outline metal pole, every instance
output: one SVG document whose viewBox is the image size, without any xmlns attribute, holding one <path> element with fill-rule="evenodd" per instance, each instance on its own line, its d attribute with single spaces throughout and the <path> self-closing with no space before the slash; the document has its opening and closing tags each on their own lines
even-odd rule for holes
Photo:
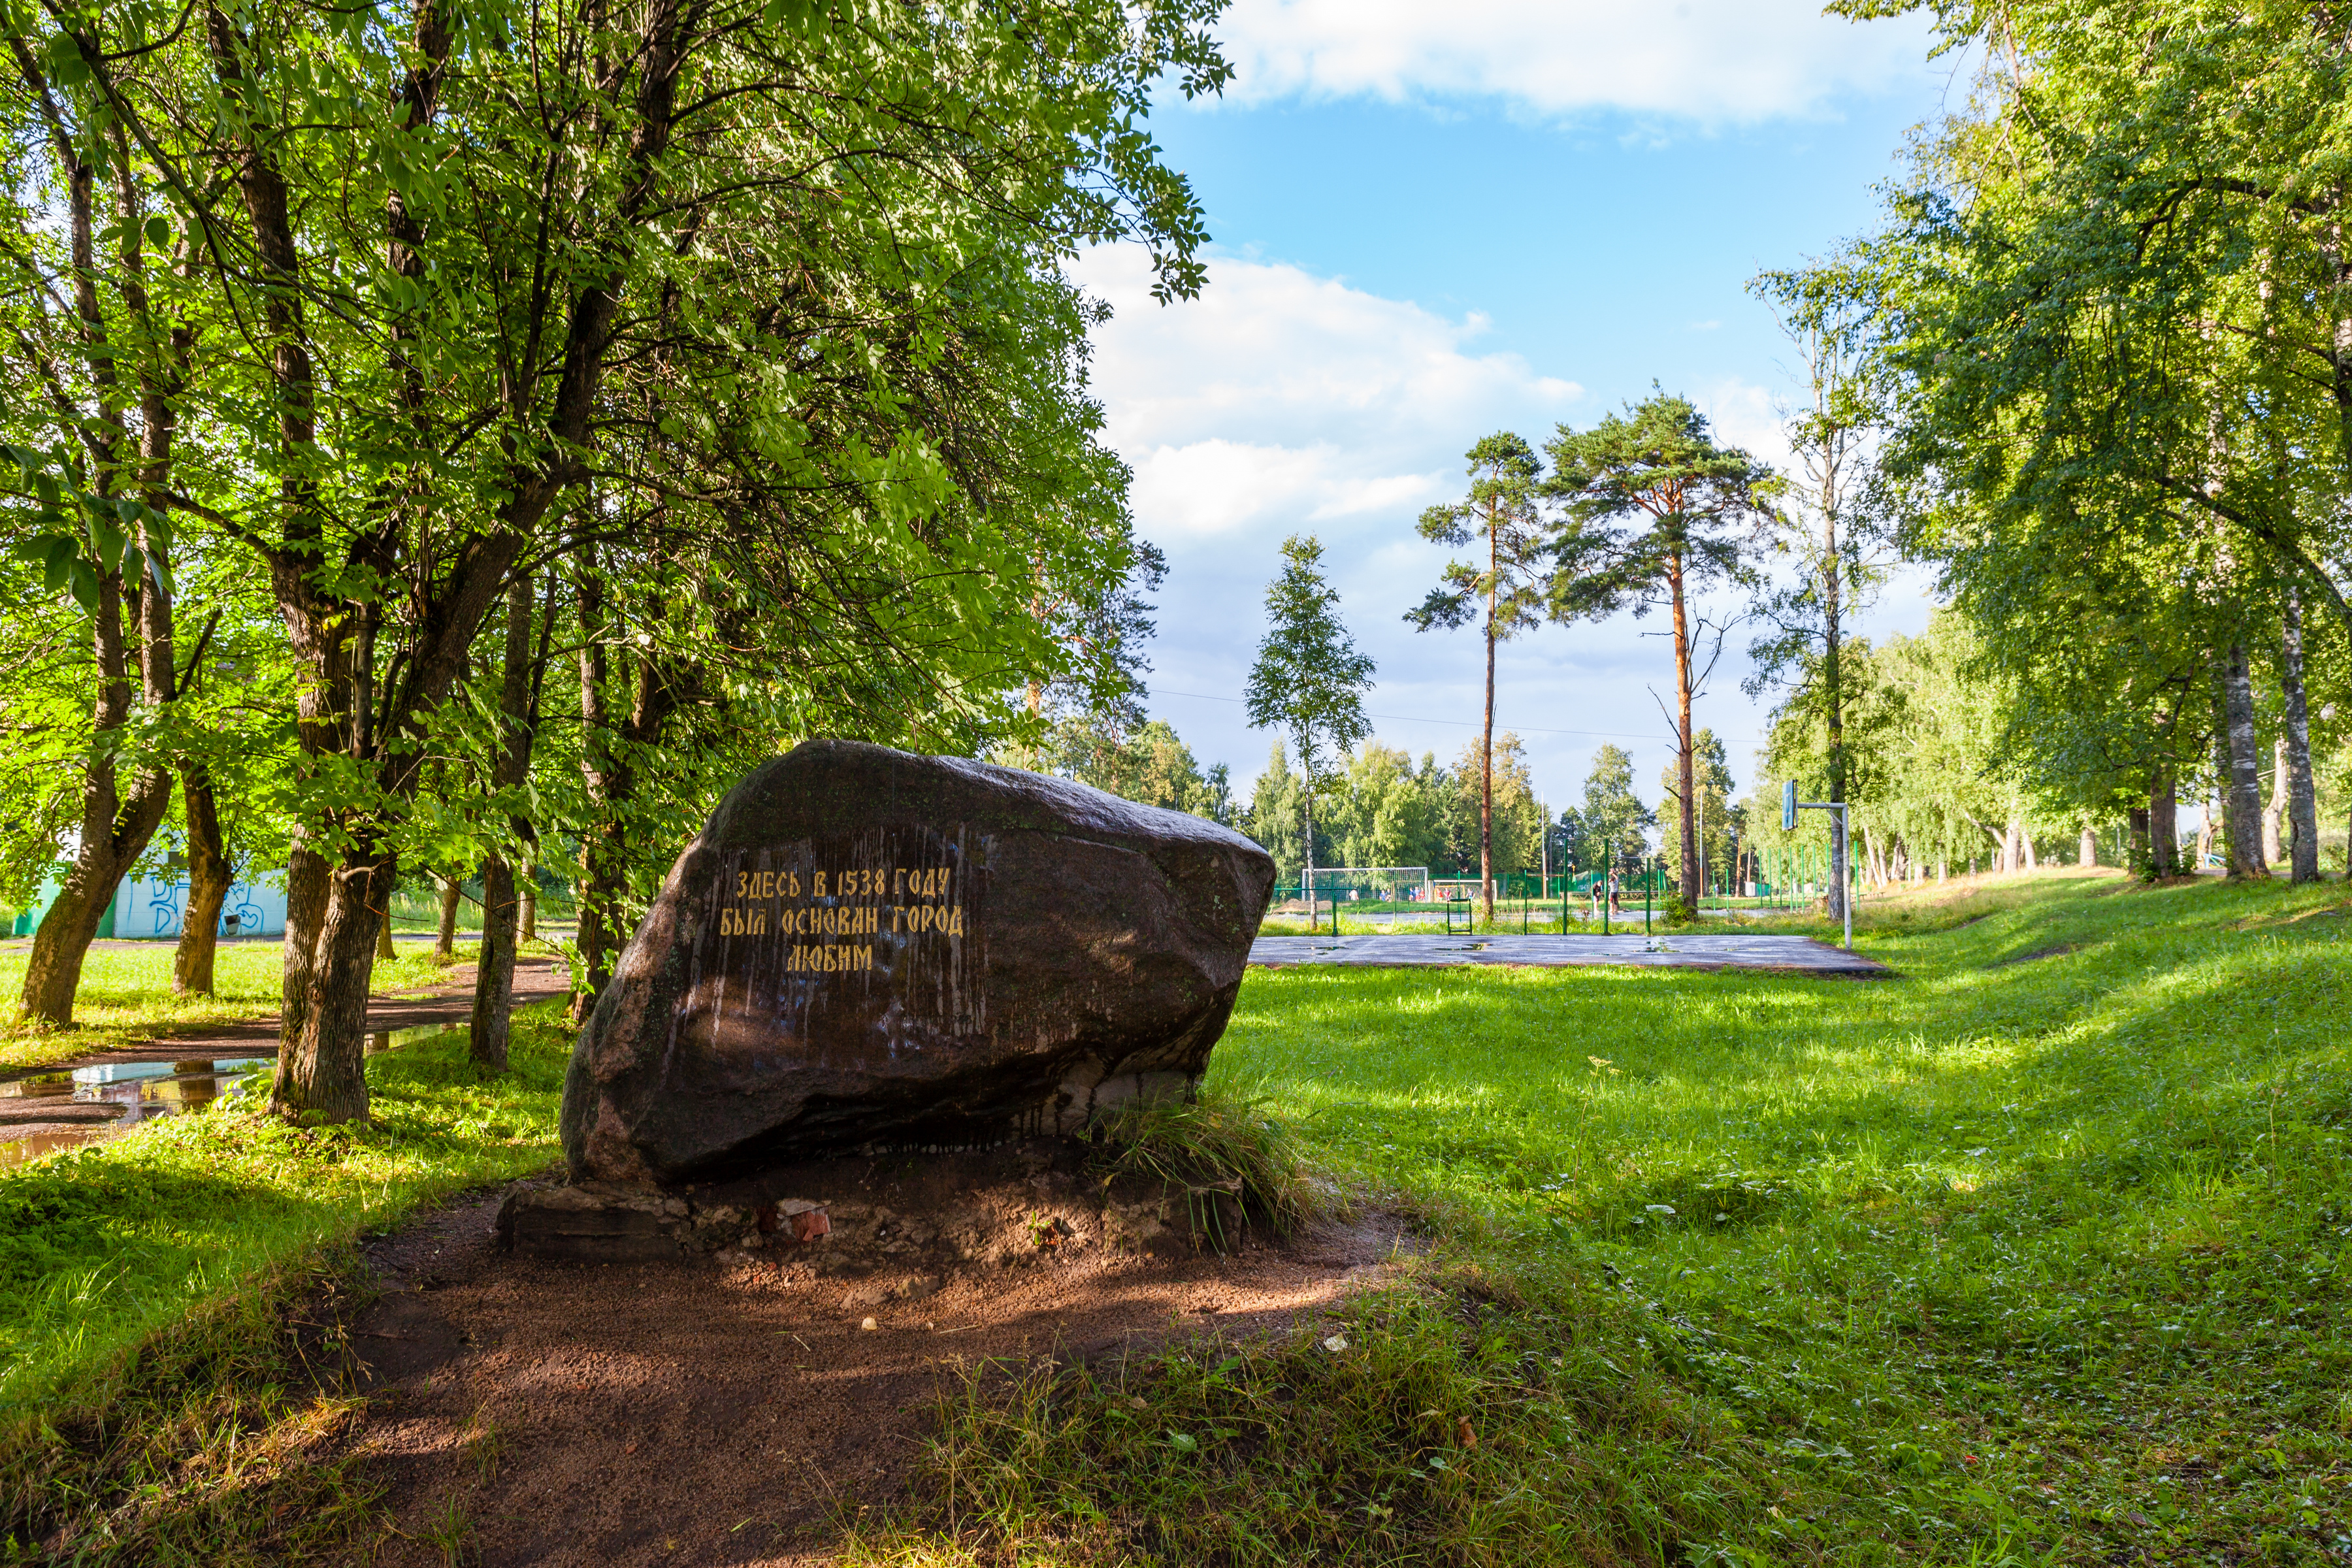
<svg viewBox="0 0 2352 1568">
<path fill-rule="evenodd" d="M 1837 857 L 1840 885 L 1840 900 L 1844 919 L 1844 950 L 1852 952 L 1852 915 L 1850 884 L 1850 849 L 1844 847 L 1848 833 L 1845 803 L 1840 802 L 1836 806 L 1839 841 L 1843 850 Z"/>
</svg>

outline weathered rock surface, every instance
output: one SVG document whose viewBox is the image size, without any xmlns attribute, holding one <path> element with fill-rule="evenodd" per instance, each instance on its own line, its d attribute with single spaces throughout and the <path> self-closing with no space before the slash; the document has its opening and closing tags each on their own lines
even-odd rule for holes
<svg viewBox="0 0 2352 1568">
<path fill-rule="evenodd" d="M 966 1146 L 1079 1130 L 1098 1110 L 1129 1099 L 1189 1090 L 1226 1024 L 1275 874 L 1264 850 L 1222 826 L 1032 773 L 847 742 L 812 741 L 757 770 L 731 791 L 675 866 L 579 1040 L 567 1078 L 562 1127 L 572 1179 L 645 1185 L 719 1178 L 853 1149 Z"/>
</svg>

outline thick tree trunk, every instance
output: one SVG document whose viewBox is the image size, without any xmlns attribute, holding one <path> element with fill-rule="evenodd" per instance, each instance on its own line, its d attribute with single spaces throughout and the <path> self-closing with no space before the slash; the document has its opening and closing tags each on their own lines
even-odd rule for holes
<svg viewBox="0 0 2352 1568">
<path fill-rule="evenodd" d="M 519 942 L 527 943 L 537 942 L 536 921 L 538 896 L 538 866 L 534 860 L 523 866 L 520 887 L 520 923 Z"/>
<path fill-rule="evenodd" d="M 140 857 L 168 806 L 173 774 L 166 768 L 143 767 L 134 775 L 127 795 L 118 788 L 116 754 L 103 743 L 93 750 L 83 776 L 79 847 L 59 890 L 36 931 L 22 986 L 20 1007 L 24 1018 L 59 1026 L 69 1025 L 86 953 L 123 879 Z M 93 650 L 101 682 L 92 725 L 100 741 L 128 725 L 131 703 L 122 629 L 121 581 L 111 573 L 103 577 L 92 622 Z M 170 700 L 171 658 L 168 622 L 160 645 L 142 648 L 147 697 L 157 703 Z"/>
<path fill-rule="evenodd" d="M 2227 796 L 2225 804 L 2228 873 L 2233 879 L 2261 879 L 2270 875 L 2261 842 L 2261 798 L 2253 699 L 2248 657 L 2242 644 L 2233 643 L 2225 652 L 2221 671 L 2223 702 Z"/>
<path fill-rule="evenodd" d="M 182 786 L 187 837 L 189 894 L 174 957 L 173 991 L 178 994 L 209 995 L 214 992 L 218 927 L 231 878 L 209 773 L 199 763 L 183 769 Z"/>
<path fill-rule="evenodd" d="M 484 919 L 468 1050 L 474 1064 L 491 1071 L 506 1070 L 517 942 L 518 913 L 513 870 L 506 858 L 493 855 L 482 866 Z M 519 573 L 509 586 L 500 698 L 503 739 L 493 777 L 494 786 L 502 792 L 514 790 L 527 779 L 532 737 L 528 724 L 533 593 L 528 577 Z"/>
<path fill-rule="evenodd" d="M 1687 624 L 1682 561 L 1677 555 L 1670 557 L 1668 572 L 1677 689 L 1677 716 L 1679 727 L 1678 768 L 1679 893 L 1688 910 L 1696 911 L 1700 895 L 1696 809 L 1692 676 L 1692 652 Z"/>
<path fill-rule="evenodd" d="M 2282 691 L 2284 721 L 2284 760 L 2287 781 L 2287 813 L 2292 830 L 2291 879 L 2296 884 L 2319 880 L 2318 834 L 2304 668 L 2303 630 L 2299 595 L 2290 588 L 2284 598 L 2282 653 Z"/>
<path fill-rule="evenodd" d="M 2151 813 L 2148 807 L 2135 806 L 2128 809 L 2126 816 L 2126 840 L 2125 848 L 2126 868 L 2138 876 L 2152 877 L 2159 874 L 2156 869 L 2153 846 L 2149 827 Z"/>
<path fill-rule="evenodd" d="M 348 859 L 330 877 L 324 858 L 299 850 L 289 871 L 289 948 L 307 947 L 298 992 L 292 962 L 289 966 L 287 1022 L 282 1024 L 280 1050 L 270 1102 L 280 1113 L 336 1122 L 366 1119 L 369 1104 L 364 1072 L 365 1021 L 377 935 L 388 915 L 386 889 L 397 868 L 388 853 L 361 863 Z M 304 944 L 297 931 L 315 934 Z"/>
<path fill-rule="evenodd" d="M 439 886 L 439 915 L 434 957 L 444 963 L 453 962 L 458 914 L 462 899 L 462 881 L 455 874 L 436 877 Z"/>
<path fill-rule="evenodd" d="M 396 958 L 397 952 L 394 945 L 394 930 L 389 910 L 389 896 L 387 896 L 382 920 L 380 921 L 375 956 L 380 961 L 390 961 Z"/>
<path fill-rule="evenodd" d="M 604 587 L 593 545 L 582 551 L 578 589 L 581 634 L 580 695 L 583 737 L 580 763 L 585 793 L 596 817 L 580 836 L 582 879 L 577 886 L 577 950 L 581 965 L 573 979 L 572 1020 L 584 1024 L 610 978 L 615 933 L 611 931 L 625 847 L 615 805 L 628 792 L 625 767 L 612 745 L 614 724 L 607 700 L 607 654 L 604 643 Z"/>
<path fill-rule="evenodd" d="M 2084 867 L 2095 867 L 2098 863 L 2095 828 L 2086 821 L 2081 829 L 2078 843 L 2078 865 Z"/>
<path fill-rule="evenodd" d="M 123 877 L 135 863 L 167 808 L 174 776 L 170 767 L 139 765 L 123 790 L 116 740 L 130 723 L 133 696 L 122 621 L 126 595 L 138 623 L 141 696 L 150 710 L 161 710 L 176 696 L 171 601 L 159 592 L 139 592 L 142 580 L 134 560 L 128 580 L 116 571 L 102 572 L 91 616 L 92 652 L 99 681 L 89 759 L 83 765 L 79 849 L 59 892 L 37 931 L 19 995 L 23 1017 L 59 1026 L 68 1025 L 87 952 Z M 65 176 L 64 203 L 73 292 L 71 351 L 82 356 L 95 395 L 95 406 L 75 411 L 89 457 L 87 482 L 99 497 L 112 497 L 126 473 L 129 438 L 116 365 L 118 355 L 99 296 L 95 193 L 100 168 L 84 155 L 106 144 L 66 121 L 45 88 L 37 95 L 58 167 Z M 168 479 L 170 423 L 152 396 L 142 401 L 145 418 L 142 471 L 150 487 Z M 135 317 L 148 314 L 136 239 L 123 240 L 122 300 Z M 123 202 L 136 201 L 136 187 L 123 168 L 116 184 Z M 126 207 L 117 234 L 136 227 L 134 208 Z M 142 356 L 142 392 L 154 389 Z M 150 549 L 152 542 L 142 524 L 138 542 Z M 39 67 L 31 64 L 26 78 L 37 80 Z"/>
<path fill-rule="evenodd" d="M 517 920 L 514 875 L 510 864 L 501 857 L 490 856 L 481 865 L 484 914 L 469 1037 L 469 1058 L 475 1065 L 492 1072 L 506 1071 L 513 990 Z"/>
</svg>

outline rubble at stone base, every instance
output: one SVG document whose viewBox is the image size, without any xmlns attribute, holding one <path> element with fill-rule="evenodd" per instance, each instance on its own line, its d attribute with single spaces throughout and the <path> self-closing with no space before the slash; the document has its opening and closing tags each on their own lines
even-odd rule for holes
<svg viewBox="0 0 2352 1568">
<path fill-rule="evenodd" d="M 733 1182 L 661 1188 L 600 1183 L 519 1184 L 498 1215 L 499 1246 L 521 1257 L 585 1263 L 658 1262 L 735 1250 L 803 1264 L 826 1276 L 894 1272 L 914 1282 L 978 1269 L 1028 1267 L 1099 1249 L 1145 1254 L 1231 1248 L 1246 1231 L 1245 1217 L 1231 1182 L 1192 1188 L 1135 1177 L 1109 1181 L 1088 1166 L 1092 1147 L 1077 1141 L 1040 1139 L 979 1151 L 886 1154 L 808 1162 Z"/>
</svg>

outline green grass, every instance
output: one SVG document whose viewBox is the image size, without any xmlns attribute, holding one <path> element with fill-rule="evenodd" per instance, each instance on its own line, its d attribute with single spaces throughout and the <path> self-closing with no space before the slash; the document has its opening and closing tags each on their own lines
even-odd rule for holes
<svg viewBox="0 0 2352 1568">
<path fill-rule="evenodd" d="M 931 1455 L 938 1506 L 858 1537 L 860 1558 L 904 1563 L 2336 1563 L 2352 1559 L 2352 1035 L 2343 888 L 2132 887 L 2118 877 L 2041 877 L 1939 889 L 1869 904 L 1857 942 L 1904 977 L 1874 983 L 1642 969 L 1253 972 L 1212 1070 L 1212 1093 L 1257 1095 L 1323 1163 L 1427 1217 L 1439 1240 L 1407 1284 L 1359 1305 L 1345 1321 L 1266 1346 L 1181 1351 L 1118 1373 L 975 1376 L 945 1409 Z"/>
<path fill-rule="evenodd" d="M 54 1029 L 15 1017 L 15 1006 L 29 956 L 29 940 L 0 949 L 0 1070 L 41 1066 L 126 1043 L 196 1033 L 226 1024 L 276 1016 L 282 997 L 283 948 L 279 942 L 224 943 L 217 949 L 215 992 L 211 996 L 176 996 L 170 991 L 174 943 L 160 942 L 133 947 L 96 947 L 87 954 L 71 1028 Z M 435 961 L 427 948 L 404 942 L 394 960 L 376 962 L 370 994 L 381 995 L 416 994 L 447 980 L 447 967 Z M 479 944 L 459 944 L 454 963 L 474 963 Z"/>
<path fill-rule="evenodd" d="M 336 1477 L 304 1470 L 310 1432 L 343 1406 L 314 1407 L 286 1394 L 301 1338 L 287 1330 L 288 1314 L 339 1279 L 353 1240 L 450 1193 L 540 1170 L 557 1156 L 555 1118 L 571 1038 L 547 1006 L 517 1014 L 508 1075 L 488 1079 L 467 1062 L 461 1033 L 371 1057 L 372 1125 L 302 1130 L 254 1115 L 231 1097 L 200 1112 L 165 1119 L 120 1140 L 0 1173 L 0 1540 L 31 1541 L 63 1523 L 101 1560 L 161 1561 L 184 1535 L 194 1561 L 230 1560 L 221 1530 L 274 1541 L 285 1521 L 236 1505 L 245 1490 L 330 1495 L 364 1515 Z M 277 1445 L 285 1462 L 260 1474 L 240 1436 L 259 1452 Z M 114 1510 L 137 1516 L 127 1536 Z"/>
</svg>

